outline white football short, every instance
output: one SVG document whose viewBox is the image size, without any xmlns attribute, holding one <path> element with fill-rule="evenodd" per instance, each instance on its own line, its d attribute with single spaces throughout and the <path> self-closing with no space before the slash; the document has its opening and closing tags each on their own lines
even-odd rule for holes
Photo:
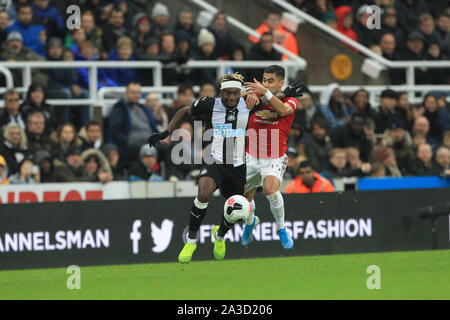
<svg viewBox="0 0 450 320">
<path fill-rule="evenodd" d="M 280 185 L 283 180 L 283 177 L 287 167 L 288 158 L 286 154 L 279 158 L 275 159 L 259 159 L 252 156 L 247 153 L 246 156 L 246 168 L 247 172 L 246 174 L 247 186 L 246 191 L 248 192 L 260 186 L 263 186 L 263 182 L 266 176 L 276 176 L 280 181 Z"/>
</svg>

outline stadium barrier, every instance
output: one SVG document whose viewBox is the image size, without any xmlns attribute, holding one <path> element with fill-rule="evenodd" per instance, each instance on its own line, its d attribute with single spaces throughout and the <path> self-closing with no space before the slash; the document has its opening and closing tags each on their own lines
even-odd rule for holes
<svg viewBox="0 0 450 320">
<path fill-rule="evenodd" d="M 187 232 L 189 209 L 192 204 L 192 198 L 179 198 L 175 201 L 171 199 L 159 199 L 20 204 L 12 206 L 2 204 L 0 212 L 0 270 L 15 269 L 101 265 L 168 262 L 176 261 Z M 254 242 L 247 248 L 241 247 L 240 240 L 244 225 L 237 223 L 227 235 L 227 259 L 375 252 L 439 249 L 449 249 L 450 208 L 432 209 L 435 205 L 447 202 L 450 189 L 426 189 L 418 190 L 373 191 L 299 195 L 285 195 L 286 227 L 296 241 L 293 251 L 283 250 L 276 234 L 276 228 L 267 202 L 262 194 L 256 194 L 256 212 L 263 222 L 254 230 Z M 224 202 L 222 198 L 213 198 L 210 203 L 207 214 L 198 234 L 198 246 L 193 260 L 213 260 L 213 245 L 211 237 L 211 227 L 220 222 Z"/>
</svg>

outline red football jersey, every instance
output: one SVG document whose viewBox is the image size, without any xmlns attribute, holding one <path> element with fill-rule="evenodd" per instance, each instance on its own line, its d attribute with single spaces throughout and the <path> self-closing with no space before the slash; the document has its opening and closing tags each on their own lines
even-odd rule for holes
<svg viewBox="0 0 450 320">
<path fill-rule="evenodd" d="M 246 149 L 247 153 L 256 158 L 270 158 L 274 159 L 282 157 L 287 152 L 287 146 L 286 142 L 291 128 L 297 106 L 297 100 L 294 98 L 287 98 L 282 101 L 293 107 L 294 113 L 288 116 L 280 117 L 272 108 L 272 107 L 268 104 L 252 114 L 249 119 L 247 132 L 248 138 Z"/>
</svg>

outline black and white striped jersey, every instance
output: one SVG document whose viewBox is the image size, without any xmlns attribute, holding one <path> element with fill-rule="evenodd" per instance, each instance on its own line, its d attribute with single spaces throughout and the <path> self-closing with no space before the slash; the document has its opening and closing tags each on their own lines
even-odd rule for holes
<svg viewBox="0 0 450 320">
<path fill-rule="evenodd" d="M 246 131 L 250 112 L 247 108 L 245 100 L 241 98 L 236 108 L 227 108 L 222 103 L 221 98 L 214 98 L 204 97 L 194 102 L 191 109 L 195 120 L 200 118 L 204 121 L 205 127 L 204 139 L 209 139 L 212 135 L 211 154 L 212 158 L 218 163 L 231 164 L 235 167 L 245 164 L 245 155 Z"/>
</svg>

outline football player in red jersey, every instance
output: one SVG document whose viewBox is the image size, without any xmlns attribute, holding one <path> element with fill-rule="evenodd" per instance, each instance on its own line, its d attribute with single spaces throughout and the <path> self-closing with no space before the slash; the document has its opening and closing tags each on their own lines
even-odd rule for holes
<svg viewBox="0 0 450 320">
<path fill-rule="evenodd" d="M 288 250 L 293 248 L 293 240 L 286 230 L 285 224 L 284 201 L 279 189 L 287 166 L 286 143 L 294 117 L 298 102 L 293 96 L 301 96 L 301 87 L 297 87 L 294 93 L 283 95 L 282 91 L 285 81 L 285 71 L 283 67 L 276 65 L 271 65 L 265 69 L 261 83 L 255 79 L 251 82 L 245 82 L 247 93 L 259 95 L 263 101 L 264 106 L 252 114 L 249 120 L 247 133 L 248 141 L 246 150 L 247 176 L 247 190 L 246 197 L 252 204 L 252 212 L 255 206 L 253 200 L 257 188 L 262 185 L 265 195 L 269 202 L 271 210 L 276 222 L 279 235 L 283 248 Z M 259 222 L 259 218 L 253 215 L 246 223 L 241 242 L 244 246 L 249 244 L 252 240 L 252 231 Z"/>
</svg>

